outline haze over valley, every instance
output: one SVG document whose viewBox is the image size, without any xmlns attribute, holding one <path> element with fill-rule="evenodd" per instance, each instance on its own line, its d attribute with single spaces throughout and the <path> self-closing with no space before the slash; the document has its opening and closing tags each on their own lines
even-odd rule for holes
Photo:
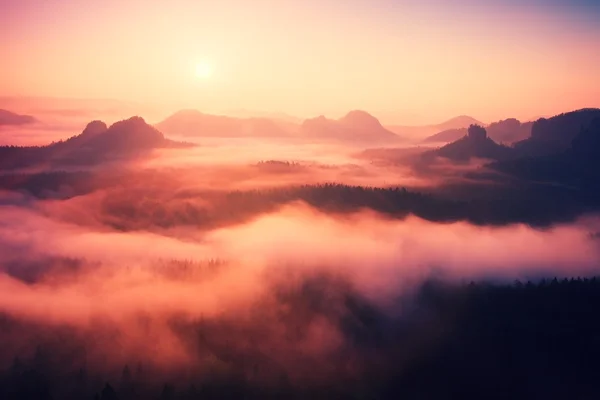
<svg viewBox="0 0 600 400">
<path fill-rule="evenodd" d="M 401 1 L 243 2 L 236 0 L 212 3 L 177 0 L 163 4 L 148 2 L 0 2 L 0 54 L 8 54 L 0 70 L 0 399 L 205 399 L 209 398 L 470 399 L 588 399 L 600 396 L 599 374 L 600 238 L 600 98 L 598 6 L 587 1 L 526 2 L 461 0 L 454 3 Z"/>
</svg>

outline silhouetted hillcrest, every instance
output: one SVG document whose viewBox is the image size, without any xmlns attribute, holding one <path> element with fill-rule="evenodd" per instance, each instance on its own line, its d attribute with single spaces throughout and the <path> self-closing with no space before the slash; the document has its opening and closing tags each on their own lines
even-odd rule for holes
<svg viewBox="0 0 600 400">
<path fill-rule="evenodd" d="M 89 123 L 79 136 L 82 137 L 88 137 L 95 136 L 104 132 L 108 130 L 108 126 L 102 121 L 96 120 Z"/>
<path fill-rule="evenodd" d="M 521 123 L 519 120 L 512 118 L 493 123 L 486 127 L 488 137 L 499 143 L 513 143 L 530 138 L 533 122 Z M 442 131 L 425 139 L 423 143 L 447 142 L 451 142 L 459 139 L 467 135 L 469 129 L 465 128 L 461 128 L 459 129 L 453 129 Z"/>
<path fill-rule="evenodd" d="M 33 116 L 27 115 L 23 115 L 17 114 L 7 110 L 0 109 L 0 126 L 6 125 L 13 126 L 23 125 L 30 124 L 37 122 L 37 121 Z"/>
<path fill-rule="evenodd" d="M 467 161 L 472 158 L 479 158 L 495 160 L 504 160 L 512 157 L 513 153 L 512 149 L 498 144 L 488 137 L 486 129 L 478 125 L 472 125 L 468 130 L 467 135 L 456 141 L 446 145 L 437 150 L 425 153 L 423 157 L 430 157 L 434 156 L 443 157 L 455 161 Z"/>
<path fill-rule="evenodd" d="M 377 118 L 364 111 L 356 110 L 350 112 L 338 120 L 332 120 L 322 116 L 304 121 L 301 127 L 301 136 L 314 139 L 343 141 L 353 143 L 392 143 L 402 140 L 399 136 L 383 127 Z"/>
<path fill-rule="evenodd" d="M 465 133 L 464 137 L 439 149 L 435 154 L 454 160 L 463 160 L 473 157 L 480 157 L 503 161 L 515 159 L 515 161 L 498 168 L 510 170 L 519 175 L 537 175 L 541 173 L 540 168 L 547 170 L 555 170 L 552 174 L 544 173 L 538 176 L 558 176 L 556 172 L 558 164 L 567 170 L 563 173 L 573 177 L 571 173 L 567 172 L 571 168 L 564 164 L 567 158 L 573 157 L 572 144 L 576 137 L 578 141 L 587 141 L 583 135 L 590 135 L 586 132 L 595 130 L 594 121 L 600 118 L 600 109 L 584 109 L 577 111 L 561 114 L 547 119 L 543 118 L 533 123 L 521 123 L 515 119 L 509 119 L 491 124 L 487 129 L 487 139 L 480 138 L 472 141 L 467 131 L 462 130 L 441 132 L 426 141 L 441 141 Z M 512 148 L 499 145 L 493 140 L 508 142 L 528 134 L 531 129 L 530 137 L 514 143 Z M 576 163 L 593 161 L 584 157 Z M 528 168 L 532 168 L 527 174 L 523 172 Z M 591 145 L 583 147 L 594 147 Z M 586 151 L 596 151 L 591 149 Z"/>
<path fill-rule="evenodd" d="M 360 129 L 382 129 L 383 127 L 377 118 L 364 111 L 358 110 L 349 111 L 345 116 L 338 120 L 341 123 L 345 125 L 352 126 L 360 127 Z"/>
<path fill-rule="evenodd" d="M 162 133 L 155 128 L 149 125 L 140 117 L 133 117 L 126 120 L 116 122 L 104 131 L 100 131 L 101 126 L 99 124 L 86 127 L 86 128 L 81 136 L 89 132 L 93 133 L 86 144 L 86 149 L 94 152 L 103 151 L 126 152 L 136 152 L 144 149 L 151 148 L 166 147 L 167 143 Z"/>
<path fill-rule="evenodd" d="M 468 132 L 468 128 L 459 128 L 457 129 L 452 129 L 439 132 L 433 135 L 429 136 L 422 141 L 422 143 L 439 143 L 443 142 L 446 143 L 452 142 L 460 139 L 466 136 Z"/>
<path fill-rule="evenodd" d="M 505 120 L 499 121 L 491 124 L 487 127 L 488 135 L 494 141 L 502 143 L 513 143 L 530 138 L 532 129 L 533 122 L 522 122 L 514 118 L 510 118 Z"/>
<path fill-rule="evenodd" d="M 205 114 L 196 110 L 182 110 L 172 115 L 156 125 L 157 128 L 168 134 L 174 134 L 187 136 L 206 137 L 264 137 L 288 137 L 291 133 L 273 120 L 266 118 L 237 118 L 226 116 Z"/>
<path fill-rule="evenodd" d="M 532 124 L 531 137 L 525 140 L 515 143 L 514 147 L 524 156 L 539 156 L 548 155 L 561 152 L 570 148 L 572 140 L 584 129 L 588 127 L 593 120 L 600 117 L 600 109 L 584 109 L 562 114 L 547 119 L 543 117 Z"/>
<path fill-rule="evenodd" d="M 20 168 L 38 165 L 49 167 L 56 165 L 88 165 L 100 162 L 125 158 L 144 154 L 153 149 L 160 148 L 187 147 L 191 145 L 177 142 L 166 139 L 161 132 L 149 125 L 140 117 L 133 117 L 116 123 L 108 127 L 103 121 L 93 121 L 86 126 L 82 133 L 63 141 L 55 142 L 47 146 L 33 147 L 24 147 L 8 146 L 0 147 L 0 168 Z"/>
<path fill-rule="evenodd" d="M 505 162 L 492 164 L 493 168 L 520 178 L 531 180 L 563 183 L 574 185 L 595 196 L 600 193 L 600 114 L 577 134 L 571 141 L 569 148 L 559 153 L 534 157 L 525 157 Z M 556 145 L 556 141 L 552 141 L 552 145 Z M 533 141 L 534 144 L 539 142 Z"/>
<path fill-rule="evenodd" d="M 462 115 L 453 118 L 444 122 L 440 124 L 436 125 L 436 127 L 442 130 L 456 129 L 468 127 L 472 125 L 484 125 L 483 123 L 472 117 L 466 115 Z"/>
</svg>

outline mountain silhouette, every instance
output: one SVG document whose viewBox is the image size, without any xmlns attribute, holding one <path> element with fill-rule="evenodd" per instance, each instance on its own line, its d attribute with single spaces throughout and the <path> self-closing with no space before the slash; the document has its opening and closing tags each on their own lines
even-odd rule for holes
<svg viewBox="0 0 600 400">
<path fill-rule="evenodd" d="M 531 137 L 514 144 L 515 149 L 523 156 L 529 156 L 533 157 L 553 154 L 562 152 L 570 148 L 573 140 L 582 130 L 588 127 L 593 120 L 600 117 L 600 109 L 582 109 L 577 111 L 561 114 L 548 119 L 542 118 L 534 122 L 531 131 Z"/>
<path fill-rule="evenodd" d="M 451 129 L 442 131 L 428 137 L 423 140 L 422 143 L 447 143 L 455 141 L 460 139 L 464 137 L 468 134 L 468 128 L 460 128 L 456 129 Z"/>
<path fill-rule="evenodd" d="M 522 123 L 518 120 L 511 117 L 510 119 L 502 120 L 491 124 L 486 127 L 488 137 L 499 143 L 513 143 L 524 140 L 530 137 L 533 124 L 533 122 Z M 423 140 L 423 143 L 451 142 L 460 139 L 468 134 L 468 128 L 460 128 L 442 131 Z"/>
<path fill-rule="evenodd" d="M 175 142 L 165 138 L 161 132 L 146 123 L 143 118 L 137 116 L 113 124 L 109 128 L 103 121 L 91 121 L 80 134 L 63 141 L 55 142 L 47 146 L 29 147 L 6 146 L 0 147 L 0 168 L 4 169 L 29 167 L 36 165 L 52 166 L 57 165 L 90 165 L 101 162 L 126 158 L 146 154 L 150 150 L 158 148 L 186 147 L 190 144 Z"/>
<path fill-rule="evenodd" d="M 90 123 L 79 137 L 90 137 L 84 148 L 94 152 L 137 152 L 141 150 L 163 147 L 168 147 L 169 143 L 160 131 L 145 122 L 143 118 L 135 116 L 115 123 L 102 132 L 100 123 L 94 122 Z M 80 146 L 79 151 L 84 150 Z"/>
<path fill-rule="evenodd" d="M 0 109 L 0 126 L 6 125 L 7 126 L 15 126 L 31 124 L 37 122 L 36 118 L 32 116 L 28 115 L 23 115 L 17 114 L 7 110 Z"/>
<path fill-rule="evenodd" d="M 507 119 L 492 123 L 486 127 L 489 137 L 493 140 L 500 143 L 510 143 L 510 144 L 527 139 L 531 136 L 533 122 L 525 122 L 523 123 L 517 119 L 513 118 Z"/>
<path fill-rule="evenodd" d="M 553 182 L 577 186 L 584 191 L 597 197 L 600 193 L 600 116 L 593 120 L 573 138 L 568 149 L 558 153 L 533 157 L 532 156 L 491 164 L 492 168 L 526 180 Z"/>
<path fill-rule="evenodd" d="M 108 130 L 108 126 L 103 121 L 95 120 L 88 124 L 79 136 L 80 137 L 90 137 L 95 136 L 104 132 Z"/>
<path fill-rule="evenodd" d="M 219 137 L 223 138 L 244 137 L 270 138 L 279 137 L 289 137 L 291 133 L 280 124 L 269 118 L 238 118 L 226 116 L 205 114 L 196 110 L 181 110 L 155 125 L 160 130 L 168 134 L 174 134 L 192 137 Z"/>
<path fill-rule="evenodd" d="M 466 128 L 472 125 L 484 126 L 484 124 L 472 117 L 464 115 L 462 115 L 450 119 L 440 124 L 436 125 L 437 128 L 441 130 L 448 130 L 453 129 Z"/>
<path fill-rule="evenodd" d="M 472 158 L 481 158 L 495 160 L 504 160 L 513 157 L 513 151 L 511 148 L 498 144 L 488 137 L 486 129 L 478 125 L 471 125 L 468 130 L 467 135 L 458 140 L 444 146 L 439 149 L 425 153 L 424 157 L 430 157 L 434 156 L 446 158 L 455 161 L 467 161 Z"/>
<path fill-rule="evenodd" d="M 399 136 L 383 127 L 377 118 L 364 111 L 354 110 L 337 120 L 329 119 L 323 116 L 305 120 L 302 125 L 300 131 L 301 136 L 305 138 L 328 140 L 334 140 L 355 143 L 392 143 L 402 140 Z"/>
</svg>

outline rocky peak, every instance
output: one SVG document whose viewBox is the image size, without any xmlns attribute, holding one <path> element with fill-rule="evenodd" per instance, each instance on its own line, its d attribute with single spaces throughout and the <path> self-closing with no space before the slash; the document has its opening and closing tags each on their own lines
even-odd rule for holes
<svg viewBox="0 0 600 400">
<path fill-rule="evenodd" d="M 100 134 L 104 132 L 108 129 L 107 125 L 102 121 L 99 120 L 95 120 L 91 122 L 87 124 L 87 125 L 81 134 L 81 136 L 85 136 L 87 137 L 94 136 Z"/>
<path fill-rule="evenodd" d="M 475 141 L 481 141 L 486 139 L 487 137 L 487 133 L 486 129 L 481 126 L 477 125 L 471 125 L 468 130 L 468 138 Z"/>
</svg>

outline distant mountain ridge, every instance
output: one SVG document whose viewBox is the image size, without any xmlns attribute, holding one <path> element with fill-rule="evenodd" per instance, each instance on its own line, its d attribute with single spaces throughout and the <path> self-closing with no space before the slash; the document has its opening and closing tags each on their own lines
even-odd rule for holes
<svg viewBox="0 0 600 400">
<path fill-rule="evenodd" d="M 517 142 L 514 146 L 521 154 L 529 156 L 538 156 L 549 155 L 570 149 L 572 140 L 583 130 L 589 126 L 593 120 L 600 117 L 600 109 L 591 108 L 587 108 L 557 115 L 550 118 L 542 118 L 534 122 L 532 128 L 530 138 Z"/>
<path fill-rule="evenodd" d="M 514 152 L 511 148 L 498 144 L 488 137 L 486 129 L 478 125 L 471 125 L 468 130 L 468 134 L 461 138 L 438 149 L 424 153 L 424 158 L 441 157 L 462 162 L 470 160 L 472 158 L 477 158 L 495 160 L 504 160 L 514 157 Z"/>
<path fill-rule="evenodd" d="M 512 118 L 507 119 L 492 123 L 486 127 L 487 135 L 493 140 L 500 143 L 507 143 L 509 144 L 530 138 L 533 122 L 529 122 L 521 123 L 519 120 Z M 461 128 L 459 129 L 453 129 L 442 131 L 424 139 L 422 143 L 430 143 L 451 142 L 460 139 L 468 134 L 468 128 Z"/>
<path fill-rule="evenodd" d="M 301 126 L 300 131 L 300 137 L 307 138 L 325 140 L 333 140 L 351 143 L 391 143 L 401 141 L 402 138 L 384 127 L 377 118 L 362 110 L 354 110 L 337 120 L 329 119 L 323 116 L 305 120 Z"/>
<path fill-rule="evenodd" d="M 151 149 L 186 147 L 191 145 L 172 141 L 165 138 L 161 132 L 149 125 L 140 117 L 131 117 L 131 118 L 117 122 L 109 127 L 102 121 L 93 121 L 88 124 L 81 134 L 45 146 L 29 147 L 6 146 L 0 147 L 0 168 L 7 169 L 28 167 L 38 165 L 48 166 L 59 165 L 92 165 L 96 163 L 147 154 Z"/>
<path fill-rule="evenodd" d="M 12 112 L 4 109 L 0 109 L 0 126 L 15 126 L 31 124 L 37 122 L 37 119 L 32 116 L 28 115 L 23 115 Z"/>
<path fill-rule="evenodd" d="M 518 159 L 491 164 L 492 168 L 519 178 L 538 181 L 545 181 L 561 183 L 572 185 L 582 188 L 588 193 L 590 193 L 597 199 L 600 194 L 600 115 L 591 121 L 575 135 L 567 149 L 551 154 L 546 154 L 539 156 L 525 156 Z M 539 136 L 549 134 L 538 131 Z M 561 121 L 565 114 L 556 117 Z M 532 143 L 537 143 L 535 139 Z"/>
<path fill-rule="evenodd" d="M 531 137 L 515 143 L 511 148 L 497 144 L 488 136 L 485 128 L 474 125 L 469 128 L 467 135 L 436 150 L 429 151 L 422 154 L 421 161 L 429 163 L 437 157 L 441 157 L 460 162 L 475 158 L 494 160 L 486 166 L 508 177 L 533 182 L 537 184 L 566 185 L 571 188 L 576 188 L 582 206 L 586 204 L 595 204 L 600 198 L 600 109 L 583 109 L 541 119 L 531 124 L 532 133 Z M 513 132 L 518 122 L 508 120 L 503 123 Z M 492 124 L 492 128 L 499 126 Z"/>
<path fill-rule="evenodd" d="M 223 138 L 274 137 L 287 137 L 291 136 L 291 132 L 283 127 L 284 124 L 280 124 L 268 118 L 259 117 L 245 118 L 239 118 L 227 116 L 206 114 L 196 110 L 181 110 L 163 120 L 155 125 L 157 129 L 168 134 L 173 134 L 191 137 L 219 137 Z"/>
<path fill-rule="evenodd" d="M 426 126 L 386 127 L 374 116 L 364 110 L 352 110 L 339 119 L 331 119 L 322 115 L 317 117 L 304 119 L 301 123 L 284 115 L 264 113 L 255 113 L 238 111 L 236 116 L 207 114 L 197 110 L 188 109 L 179 111 L 154 125 L 166 134 L 194 137 L 225 138 L 306 138 L 324 140 L 331 140 L 361 143 L 371 140 L 376 144 L 406 140 L 416 132 L 422 136 L 433 134 L 450 129 L 462 129 L 474 124 L 482 125 L 478 120 L 468 116 L 459 116 L 439 124 Z M 405 131 L 405 135 L 396 130 Z"/>
<path fill-rule="evenodd" d="M 453 118 L 435 126 L 440 129 L 446 130 L 453 129 L 457 129 L 471 126 L 472 125 L 476 125 L 483 126 L 484 124 L 480 121 L 472 117 L 466 115 L 462 115 Z"/>
</svg>

